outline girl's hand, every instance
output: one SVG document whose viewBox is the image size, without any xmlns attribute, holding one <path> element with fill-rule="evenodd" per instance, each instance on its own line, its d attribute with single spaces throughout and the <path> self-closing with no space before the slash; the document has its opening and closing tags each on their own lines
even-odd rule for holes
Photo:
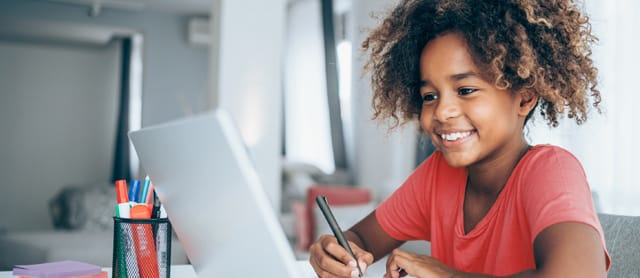
<svg viewBox="0 0 640 278">
<path fill-rule="evenodd" d="M 355 259 L 339 244 L 334 236 L 327 235 L 323 235 L 315 242 L 310 246 L 310 262 L 315 272 L 320 278 L 335 277 L 352 277 L 357 278 L 359 274 Z M 373 262 L 373 255 L 363 250 L 351 242 L 349 242 L 352 250 L 358 259 L 358 265 L 364 274 L 366 267 Z"/>
<path fill-rule="evenodd" d="M 404 251 L 400 249 L 394 249 L 387 260 L 385 278 L 396 278 L 408 275 L 419 278 L 423 278 L 427 277 L 431 278 L 440 277 L 453 277 L 457 272 L 456 270 L 449 267 L 430 256 L 421 255 Z"/>
</svg>

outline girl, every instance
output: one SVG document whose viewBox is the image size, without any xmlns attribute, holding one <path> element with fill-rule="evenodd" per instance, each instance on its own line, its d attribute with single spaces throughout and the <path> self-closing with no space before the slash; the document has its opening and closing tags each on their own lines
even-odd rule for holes
<svg viewBox="0 0 640 278">
<path fill-rule="evenodd" d="M 594 209 L 588 184 L 582 167 L 575 157 L 564 149 L 549 145 L 529 146 L 524 137 L 523 129 L 537 105 L 550 126 L 555 126 L 565 113 L 579 124 L 585 122 L 590 104 L 598 108 L 600 94 L 597 88 L 597 72 L 590 57 L 590 44 L 596 39 L 591 35 L 588 19 L 571 0 L 456 0 L 446 1 L 424 0 L 404 0 L 399 3 L 377 29 L 364 41 L 363 46 L 372 55 L 367 66 L 372 74 L 374 116 L 379 119 L 393 118 L 397 125 L 417 118 L 437 149 L 397 190 L 372 213 L 345 232 L 357 258 L 357 262 L 339 245 L 333 236 L 324 235 L 311 246 L 310 262 L 319 277 L 358 277 L 357 265 L 363 270 L 374 261 L 388 254 L 385 277 L 398 277 L 405 274 L 417 277 L 475 277 L 498 276 L 525 277 L 605 277 L 610 264 L 601 226 Z M 405 241 L 417 239 L 431 241 L 431 256 L 423 256 L 395 249 Z"/>
</svg>

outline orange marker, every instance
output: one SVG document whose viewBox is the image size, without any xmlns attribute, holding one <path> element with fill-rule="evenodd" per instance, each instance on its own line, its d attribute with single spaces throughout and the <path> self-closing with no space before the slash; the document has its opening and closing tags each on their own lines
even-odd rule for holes
<svg viewBox="0 0 640 278">
<path fill-rule="evenodd" d="M 133 219 L 150 219 L 151 215 L 151 213 L 150 206 L 146 204 L 138 204 L 131 207 L 130 212 L 130 217 Z"/>
<path fill-rule="evenodd" d="M 133 228 L 133 234 L 135 247 L 136 257 L 141 278 L 155 278 L 159 277 L 159 273 L 157 257 L 155 245 L 151 224 L 132 224 Z M 130 213 L 132 219 L 150 219 L 151 213 L 148 205 L 144 204 L 139 204 L 132 207 Z"/>
</svg>

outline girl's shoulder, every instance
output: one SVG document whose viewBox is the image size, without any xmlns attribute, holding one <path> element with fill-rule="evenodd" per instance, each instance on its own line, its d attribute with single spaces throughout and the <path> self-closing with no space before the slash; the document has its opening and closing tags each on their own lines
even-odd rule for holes
<svg viewBox="0 0 640 278">
<path fill-rule="evenodd" d="M 562 147 L 554 145 L 548 144 L 539 144 L 532 147 L 523 158 L 521 164 L 534 163 L 560 163 L 575 162 L 579 163 L 578 159 L 568 150 Z"/>
<path fill-rule="evenodd" d="M 583 179 L 586 175 L 582 166 L 578 159 L 569 151 L 559 146 L 544 144 L 540 144 L 532 147 L 518 164 L 514 170 L 514 174 L 519 177 L 520 180 L 535 181 L 564 180 L 572 180 L 576 178 Z"/>
</svg>

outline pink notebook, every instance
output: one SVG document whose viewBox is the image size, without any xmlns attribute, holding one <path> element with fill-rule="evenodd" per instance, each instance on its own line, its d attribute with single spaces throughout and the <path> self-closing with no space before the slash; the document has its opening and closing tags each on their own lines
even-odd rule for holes
<svg viewBox="0 0 640 278">
<path fill-rule="evenodd" d="M 62 261 L 58 262 L 55 262 L 39 264 L 25 265 L 16 265 L 13 269 L 13 275 L 41 278 L 65 278 L 83 276 L 95 277 L 91 275 L 99 275 L 96 277 L 101 277 L 103 271 L 100 266 L 98 266 L 86 263 L 74 261 Z"/>
</svg>

